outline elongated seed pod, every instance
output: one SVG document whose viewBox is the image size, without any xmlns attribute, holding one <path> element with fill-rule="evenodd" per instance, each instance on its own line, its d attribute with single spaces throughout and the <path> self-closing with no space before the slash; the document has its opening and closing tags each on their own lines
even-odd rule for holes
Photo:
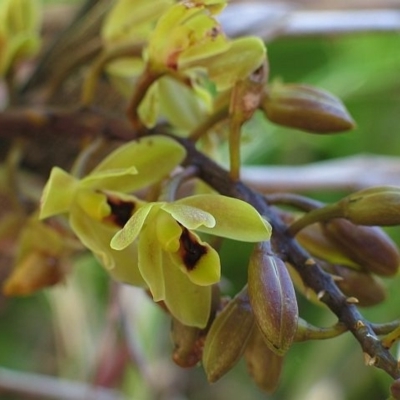
<svg viewBox="0 0 400 400">
<path fill-rule="evenodd" d="M 250 259 L 248 270 L 248 288 L 251 305 L 253 309 L 256 322 L 266 341 L 270 348 L 279 355 L 285 354 L 292 343 L 297 329 L 298 309 L 294 288 L 289 274 L 283 261 L 277 257 L 270 254 L 269 245 L 266 241 L 256 244 Z"/>
<path fill-rule="evenodd" d="M 233 298 L 217 316 L 213 322 L 206 338 L 203 353 L 202 362 L 209 382 L 215 382 L 228 372 L 238 361 L 244 352 L 246 345 L 254 326 L 254 318 L 249 301 L 246 287 L 234 298 Z"/>
</svg>

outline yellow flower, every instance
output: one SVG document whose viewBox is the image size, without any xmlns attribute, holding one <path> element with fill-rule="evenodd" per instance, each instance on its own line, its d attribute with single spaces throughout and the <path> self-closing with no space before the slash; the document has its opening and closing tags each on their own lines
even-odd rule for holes
<svg viewBox="0 0 400 400">
<path fill-rule="evenodd" d="M 35 54 L 39 47 L 40 38 L 39 35 L 40 12 L 39 2 L 36 0 L 2 0 L 0 4 L 0 76 L 6 75 L 9 70 L 17 59 Z"/>
<path fill-rule="evenodd" d="M 110 241 L 113 236 L 128 219 L 134 211 L 134 205 L 123 195 L 153 184 L 166 176 L 184 159 L 185 151 L 181 146 L 171 139 L 159 136 L 145 137 L 139 141 L 125 144 L 112 153 L 105 159 L 88 175 L 80 181 L 58 167 L 53 168 L 52 172 L 43 192 L 40 213 L 41 219 L 55 215 L 67 213 L 69 218 L 69 224 L 82 243 L 95 255 L 115 279 L 135 285 L 144 286 L 144 282 L 136 268 L 132 268 L 130 261 L 137 256 L 136 246 L 131 246 L 121 252 L 110 249 Z M 136 163 L 134 168 L 131 163 Z"/>
<path fill-rule="evenodd" d="M 40 217 L 45 218 L 62 213 L 68 213 L 69 224 L 84 246 L 90 249 L 115 279 L 134 285 L 148 288 L 155 301 L 164 301 L 173 316 L 186 325 L 204 328 L 208 321 L 211 309 L 211 287 L 220 280 L 221 269 L 218 253 L 208 244 L 202 241 L 194 231 L 220 236 L 236 240 L 255 242 L 269 239 L 271 228 L 255 209 L 243 201 L 214 194 L 192 196 L 171 202 L 145 202 L 130 194 L 139 189 L 159 181 L 169 174 L 184 158 L 186 152 L 176 141 L 162 136 L 152 136 L 124 145 L 112 153 L 87 176 L 79 180 L 59 168 L 53 168 L 42 198 Z M 134 159 L 135 167 L 131 166 Z"/>
<path fill-rule="evenodd" d="M 138 207 L 126 224 L 111 240 L 111 247 L 116 250 L 124 250 L 136 242 L 138 247 L 137 263 L 140 273 L 150 290 L 155 301 L 164 301 L 174 317 L 187 325 L 202 327 L 206 325 L 210 314 L 211 298 L 211 285 L 220 281 L 221 270 L 218 253 L 209 245 L 201 240 L 194 230 L 222 237 L 249 242 L 257 242 L 269 239 L 271 229 L 253 207 L 243 201 L 215 194 L 191 196 L 169 203 L 164 202 L 146 203 Z"/>
</svg>

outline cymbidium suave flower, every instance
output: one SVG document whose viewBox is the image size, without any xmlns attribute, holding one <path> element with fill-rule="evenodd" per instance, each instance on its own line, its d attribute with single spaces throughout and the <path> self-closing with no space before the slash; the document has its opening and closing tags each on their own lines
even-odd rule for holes
<svg viewBox="0 0 400 400">
<path fill-rule="evenodd" d="M 266 58 L 265 46 L 259 38 L 249 37 L 231 40 L 225 36 L 219 23 L 215 17 L 228 3 L 224 0 L 186 0 L 173 5 L 160 17 L 148 40 L 148 44 L 144 51 L 146 66 L 139 81 L 144 85 L 137 90 L 145 92 L 145 96 L 136 103 L 137 98 L 131 105 L 132 114 L 137 111 L 141 121 L 148 127 L 153 127 L 161 113 L 176 126 L 188 130 L 193 129 L 199 121 L 211 112 L 212 101 L 210 92 L 206 89 L 203 80 L 210 80 L 218 91 L 229 90 L 238 80 L 243 79 L 260 66 Z M 171 97 L 171 92 L 175 92 L 175 96 Z"/>
<path fill-rule="evenodd" d="M 40 39 L 39 35 L 40 23 L 40 0 L 2 0 L 0 3 L 0 76 L 5 76 L 12 67 L 14 62 L 21 58 L 25 58 L 34 55 L 39 49 Z"/>
<path fill-rule="evenodd" d="M 91 250 L 115 279 L 134 285 L 148 288 L 155 301 L 163 301 L 173 316 L 188 325 L 202 327 L 207 324 L 211 306 L 211 286 L 220 280 L 220 262 L 218 254 L 213 248 L 198 237 L 194 230 L 238 240 L 256 242 L 269 239 L 271 226 L 249 205 L 239 200 L 217 195 L 197 195 L 170 202 L 146 202 L 131 194 L 136 191 L 163 179 L 184 159 L 185 151 L 176 141 L 162 136 L 152 136 L 124 145 L 112 153 L 83 179 L 79 180 L 59 168 L 53 168 L 43 194 L 40 217 L 44 218 L 67 212 L 71 228 L 86 247 Z"/>
</svg>

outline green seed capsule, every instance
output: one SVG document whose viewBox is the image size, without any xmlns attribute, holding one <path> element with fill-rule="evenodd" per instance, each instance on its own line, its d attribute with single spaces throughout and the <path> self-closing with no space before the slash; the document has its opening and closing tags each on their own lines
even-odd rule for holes
<svg viewBox="0 0 400 400">
<path fill-rule="evenodd" d="M 292 343 L 297 329 L 298 309 L 296 297 L 292 281 L 283 261 L 277 257 L 269 254 L 270 250 L 266 242 L 256 244 L 251 256 L 248 271 L 248 287 L 250 300 L 254 313 L 257 324 L 271 350 L 275 352 L 279 355 L 285 354 Z"/>
<path fill-rule="evenodd" d="M 228 372 L 238 361 L 244 352 L 248 340 L 254 327 L 254 316 L 248 299 L 247 288 L 245 288 L 234 298 L 233 298 L 217 316 L 213 322 L 206 338 L 203 353 L 202 362 L 209 382 L 215 382 Z"/>
</svg>

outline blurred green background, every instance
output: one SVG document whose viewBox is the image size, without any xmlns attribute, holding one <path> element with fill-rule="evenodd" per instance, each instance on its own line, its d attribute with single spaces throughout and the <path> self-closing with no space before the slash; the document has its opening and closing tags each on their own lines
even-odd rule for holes
<svg viewBox="0 0 400 400">
<path fill-rule="evenodd" d="M 287 82 L 299 82 L 312 84 L 332 92 L 343 100 L 358 126 L 354 132 L 330 136 L 316 136 L 277 127 L 257 119 L 251 129 L 264 134 L 265 138 L 247 146 L 246 159 L 249 164 L 285 164 L 294 165 L 363 153 L 398 156 L 400 152 L 400 33 L 360 34 L 331 37 L 278 39 L 267 45 L 272 79 L 278 77 Z M 146 298 L 138 297 L 140 304 L 132 320 L 135 339 L 152 375 L 165 381 L 156 389 L 153 383 L 148 381 L 137 366 L 128 366 L 117 388 L 129 399 L 141 400 L 264 399 L 287 400 L 378 400 L 387 398 L 390 379 L 381 371 L 364 365 L 363 355 L 357 343 L 349 334 L 327 341 L 295 344 L 287 356 L 280 387 L 274 395 L 267 395 L 258 390 L 247 374 L 243 361 L 216 384 L 209 385 L 201 368 L 183 370 L 174 365 L 170 357 L 172 346 L 169 340 L 169 321 L 157 307 L 147 303 Z M 93 379 L 94 367 L 103 345 L 109 312 L 107 305 L 112 288 L 105 273 L 90 257 L 86 256 L 76 260 L 72 272 L 64 285 L 26 298 L 0 298 L 0 366 L 15 370 L 60 376 L 64 378 L 89 382 Z M 238 244 L 225 243 L 222 250 L 226 289 L 233 293 L 242 286 L 246 278 L 246 256 L 250 249 L 245 245 L 238 256 Z M 385 303 L 363 311 L 366 316 L 376 323 L 399 318 L 399 278 L 387 280 L 388 298 Z M 323 326 L 333 323 L 336 319 L 327 310 L 316 307 L 299 296 L 299 305 L 301 316 L 313 323 Z M 0 398 L 4 400 L 25 399 L 20 395 L 9 395 L 0 391 Z M 400 228 L 394 228 L 389 231 L 400 244 Z M 115 330 L 120 331 L 121 327 L 116 323 Z"/>
</svg>

